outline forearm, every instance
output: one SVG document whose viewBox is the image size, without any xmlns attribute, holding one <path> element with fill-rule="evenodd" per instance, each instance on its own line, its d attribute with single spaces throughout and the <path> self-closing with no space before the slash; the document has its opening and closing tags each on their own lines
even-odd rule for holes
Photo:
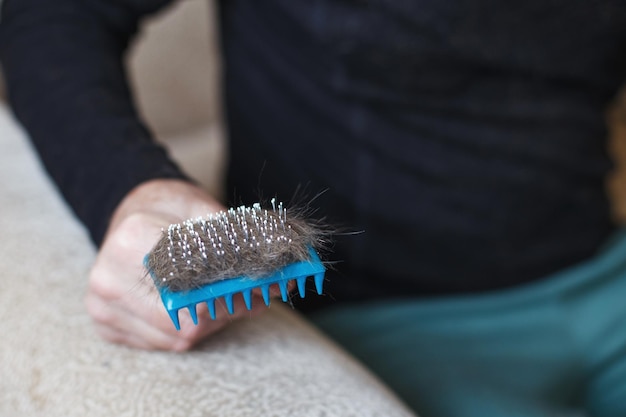
<svg viewBox="0 0 626 417">
<path fill-rule="evenodd" d="M 50 0 L 4 0 L 0 25 L 0 52 L 10 100 L 15 113 L 28 132 L 41 156 L 43 163 L 69 203 L 88 228 L 95 242 L 100 243 L 115 207 L 129 191 L 142 182 L 155 178 L 184 178 L 183 174 L 167 157 L 164 151 L 152 141 L 150 134 L 138 118 L 127 82 L 123 62 L 123 55 L 141 17 L 160 8 L 169 1 Z"/>
</svg>

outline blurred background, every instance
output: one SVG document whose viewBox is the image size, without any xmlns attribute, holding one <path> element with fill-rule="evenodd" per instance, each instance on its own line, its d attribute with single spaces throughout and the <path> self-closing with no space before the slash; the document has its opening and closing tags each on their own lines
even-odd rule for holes
<svg viewBox="0 0 626 417">
<path fill-rule="evenodd" d="M 220 100 L 219 75 L 221 71 L 218 52 L 216 11 L 214 2 L 209 0 L 182 0 L 145 22 L 129 56 L 129 62 L 131 81 L 137 96 L 139 109 L 158 140 L 168 148 L 174 159 L 178 161 L 190 175 L 219 197 L 223 196 L 222 183 L 228 149 Z M 613 201 L 614 217 L 621 223 L 626 223 L 626 88 L 617 98 L 614 105 L 607 113 L 607 121 L 609 129 L 609 149 L 615 160 L 615 171 L 607 180 L 607 189 Z M 5 95 L 0 85 L 0 97 Z"/>
</svg>

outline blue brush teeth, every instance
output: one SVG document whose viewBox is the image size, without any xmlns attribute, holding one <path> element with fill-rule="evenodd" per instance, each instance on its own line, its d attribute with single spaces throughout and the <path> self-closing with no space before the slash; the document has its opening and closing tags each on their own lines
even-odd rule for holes
<svg viewBox="0 0 626 417">
<path fill-rule="evenodd" d="M 163 303 L 176 329 L 180 331 L 180 325 L 178 313 L 180 309 L 187 308 L 193 321 L 197 326 L 198 320 L 196 310 L 197 304 L 206 303 L 212 320 L 216 318 L 215 300 L 223 297 L 229 315 L 234 313 L 233 296 L 238 293 L 242 294 L 247 310 L 252 309 L 252 293 L 254 289 L 260 288 L 264 302 L 268 307 L 270 303 L 270 286 L 274 284 L 278 285 L 283 303 L 288 301 L 288 282 L 295 280 L 301 298 L 305 297 L 306 279 L 313 276 L 317 293 L 322 295 L 325 269 L 318 255 L 313 248 L 309 248 L 310 259 L 293 263 L 285 266 L 268 276 L 257 278 L 252 278 L 245 276 L 235 277 L 213 282 L 196 289 L 174 292 L 163 286 L 157 286 Z M 157 280 L 152 271 L 149 270 L 153 280 Z M 143 260 L 147 267 L 148 256 Z"/>
</svg>

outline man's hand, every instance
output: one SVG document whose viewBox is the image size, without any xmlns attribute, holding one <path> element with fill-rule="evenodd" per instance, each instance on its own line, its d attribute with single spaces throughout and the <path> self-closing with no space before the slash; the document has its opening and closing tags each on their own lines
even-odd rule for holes
<svg viewBox="0 0 626 417">
<path fill-rule="evenodd" d="M 87 310 L 94 320 L 99 334 L 108 341 L 138 348 L 182 351 L 187 350 L 206 337 L 216 332 L 237 317 L 254 315 L 266 309 L 259 293 L 254 295 L 252 311 L 247 311 L 241 295 L 234 297 L 235 314 L 231 316 L 217 305 L 217 320 L 211 320 L 205 304 L 197 305 L 199 324 L 195 327 L 187 310 L 180 310 L 181 331 L 176 330 L 162 304 L 152 281 L 146 274 L 142 260 L 159 238 L 162 229 L 173 223 L 178 223 L 188 218 L 200 216 L 223 209 L 219 203 L 196 186 L 179 180 L 153 180 L 138 186 L 127 195 L 117 208 L 113 216 L 103 244 L 90 273 L 88 291 L 85 299 Z"/>
</svg>

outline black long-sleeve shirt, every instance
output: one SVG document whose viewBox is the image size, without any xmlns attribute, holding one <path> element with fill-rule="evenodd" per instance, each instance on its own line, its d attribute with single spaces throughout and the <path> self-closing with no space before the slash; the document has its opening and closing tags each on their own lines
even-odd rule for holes
<svg viewBox="0 0 626 417">
<path fill-rule="evenodd" d="M 164 151 L 152 141 L 150 133 L 140 121 L 133 105 L 122 62 L 123 55 L 141 17 L 163 5 L 165 1 L 131 1 L 125 2 L 60 0 L 56 1 L 20 0 L 4 2 L 1 16 L 0 51 L 11 105 L 28 132 L 50 174 L 71 206 L 88 228 L 94 241 L 99 244 L 103 237 L 112 211 L 130 189 L 142 182 L 154 178 L 183 178 L 183 174 L 167 157 Z"/>
<path fill-rule="evenodd" d="M 339 300 L 481 291 L 528 282 L 590 256 L 613 229 L 603 183 L 611 164 L 606 152 L 604 110 L 626 77 L 626 4 L 621 0 L 532 0 L 513 4 L 489 0 L 423 1 L 356 0 L 228 0 L 220 3 L 226 111 L 229 125 L 231 156 L 228 188 L 238 203 L 256 201 L 259 189 L 287 200 L 302 185 L 312 194 L 327 189 L 314 204 L 332 221 L 365 233 L 338 239 L 333 257 L 342 261 L 329 284 L 329 293 Z M 13 108 L 34 142 L 54 180 L 98 244 L 114 207 L 129 189 L 148 178 L 183 177 L 139 121 L 130 96 L 121 59 L 141 17 L 164 6 L 168 1 L 142 0 L 4 0 L 0 30 L 0 52 Z"/>
</svg>

